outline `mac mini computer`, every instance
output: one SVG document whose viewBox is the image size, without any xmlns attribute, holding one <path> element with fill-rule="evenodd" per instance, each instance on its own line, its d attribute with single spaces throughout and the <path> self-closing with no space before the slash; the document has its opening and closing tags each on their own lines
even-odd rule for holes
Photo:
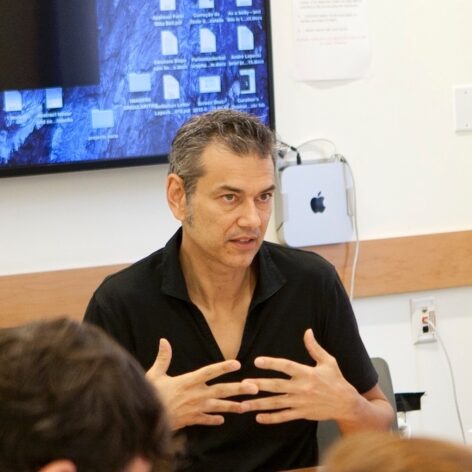
<svg viewBox="0 0 472 472">
<path fill-rule="evenodd" d="M 297 165 L 291 165 L 279 171 L 279 185 L 276 193 L 275 212 L 276 224 L 278 237 L 288 246 L 299 247 L 339 243 L 351 240 L 353 231 L 352 219 L 348 211 L 348 190 L 345 165 L 339 161 L 320 162 Z"/>
</svg>

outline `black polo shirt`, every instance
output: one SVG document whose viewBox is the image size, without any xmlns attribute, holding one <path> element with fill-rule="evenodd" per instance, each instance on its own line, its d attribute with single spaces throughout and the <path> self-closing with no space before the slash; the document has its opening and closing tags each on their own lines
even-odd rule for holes
<svg viewBox="0 0 472 472">
<path fill-rule="evenodd" d="M 312 328 L 319 343 L 336 358 L 343 375 L 362 394 L 377 384 L 377 375 L 360 338 L 356 321 L 347 296 L 333 266 L 316 254 L 264 242 L 254 261 L 257 271 L 257 283 L 249 309 L 238 358 L 242 366 L 240 371 L 227 374 L 215 381 L 239 381 L 245 378 L 276 376 L 280 374 L 255 368 L 253 361 L 258 355 L 287 358 L 307 365 L 315 365 L 304 346 L 303 335 L 307 328 Z M 190 300 L 179 261 L 180 229 L 165 247 L 123 270 L 106 278 L 94 294 L 86 311 L 85 320 L 100 326 L 114 337 L 137 358 L 146 371 L 156 358 L 159 339 L 165 336 L 172 345 L 173 355 L 168 374 L 172 376 L 195 370 L 206 365 L 225 360 L 202 313 Z M 186 466 L 181 469 L 195 472 L 223 471 L 227 472 L 274 471 L 314 465 L 317 461 L 316 422 L 299 420 L 276 425 L 263 425 L 256 423 L 254 412 L 243 414 L 225 414 L 225 424 L 218 426 L 191 426 L 182 430 L 186 437 L 188 454 Z"/>
</svg>

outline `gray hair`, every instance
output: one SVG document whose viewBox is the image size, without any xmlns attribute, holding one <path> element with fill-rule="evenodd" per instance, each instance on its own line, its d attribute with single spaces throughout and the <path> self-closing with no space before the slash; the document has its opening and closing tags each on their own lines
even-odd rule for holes
<svg viewBox="0 0 472 472">
<path fill-rule="evenodd" d="M 270 157 L 275 164 L 276 141 L 274 133 L 255 116 L 247 113 L 231 109 L 218 109 L 189 119 L 178 131 L 173 141 L 169 157 L 170 166 L 169 173 L 174 173 L 183 179 L 185 193 L 188 199 L 193 193 L 198 179 L 205 174 L 201 159 L 202 154 L 207 146 L 213 143 L 221 144 L 230 151 L 240 156 L 254 154 L 262 158 Z"/>
</svg>

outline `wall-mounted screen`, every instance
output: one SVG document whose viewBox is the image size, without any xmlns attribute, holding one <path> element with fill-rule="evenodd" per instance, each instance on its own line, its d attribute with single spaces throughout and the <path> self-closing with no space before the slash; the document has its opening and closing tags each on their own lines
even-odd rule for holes
<svg viewBox="0 0 472 472">
<path fill-rule="evenodd" d="M 269 0 L 14 0 L 0 0 L 0 176 L 5 176 L 166 162 L 171 141 L 177 130 L 190 116 L 218 108 L 235 108 L 257 115 L 269 126 L 274 127 L 270 53 Z"/>
</svg>

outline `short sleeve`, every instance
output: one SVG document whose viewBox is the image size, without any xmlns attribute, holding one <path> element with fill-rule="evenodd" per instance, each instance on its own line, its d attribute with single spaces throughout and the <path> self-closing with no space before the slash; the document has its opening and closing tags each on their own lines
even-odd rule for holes
<svg viewBox="0 0 472 472">
<path fill-rule="evenodd" d="M 378 376 L 371 362 L 370 358 L 360 335 L 357 322 L 348 296 L 339 277 L 333 268 L 334 274 L 324 292 L 324 310 L 325 314 L 322 341 L 324 348 L 335 357 L 342 373 L 346 379 L 350 383 L 362 394 L 374 387 L 378 381 Z"/>
<path fill-rule="evenodd" d="M 129 321 L 120 311 L 112 311 L 107 305 L 106 298 L 97 291 L 96 291 L 92 297 L 87 307 L 83 320 L 85 322 L 93 324 L 99 327 L 109 334 L 127 350 L 134 355 L 136 351 L 133 339 L 131 335 L 132 331 Z"/>
</svg>

